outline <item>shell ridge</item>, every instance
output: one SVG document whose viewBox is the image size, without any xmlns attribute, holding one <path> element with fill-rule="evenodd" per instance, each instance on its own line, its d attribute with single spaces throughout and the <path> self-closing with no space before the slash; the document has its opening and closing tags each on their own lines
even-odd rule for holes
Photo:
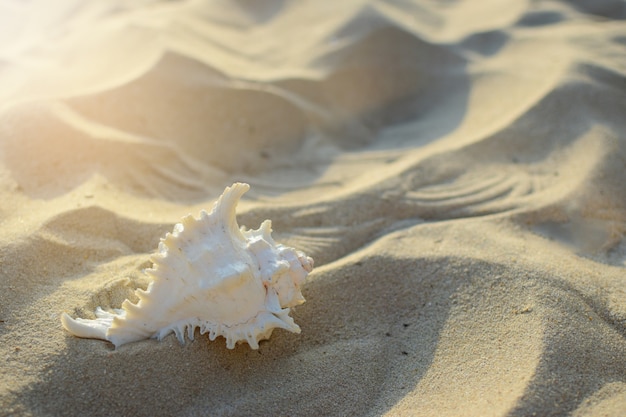
<svg viewBox="0 0 626 417">
<path fill-rule="evenodd" d="M 268 310 L 260 311 L 253 317 L 244 322 L 230 325 L 225 325 L 220 323 L 216 323 L 196 318 L 183 320 L 171 324 L 157 331 L 151 337 L 161 340 L 173 332 L 180 343 L 185 345 L 185 340 L 184 335 L 186 330 L 189 339 L 194 340 L 194 334 L 196 329 L 200 329 L 201 334 L 209 333 L 209 338 L 212 342 L 218 336 L 222 336 L 229 340 L 239 341 L 244 339 L 249 342 L 251 336 L 258 340 L 268 339 L 274 328 L 280 328 L 291 331 L 296 333 L 300 333 L 300 328 L 289 315 L 291 309 L 272 306 L 276 309 L 272 311 Z M 252 349 L 258 349 L 258 342 L 256 347 L 249 343 Z"/>
</svg>

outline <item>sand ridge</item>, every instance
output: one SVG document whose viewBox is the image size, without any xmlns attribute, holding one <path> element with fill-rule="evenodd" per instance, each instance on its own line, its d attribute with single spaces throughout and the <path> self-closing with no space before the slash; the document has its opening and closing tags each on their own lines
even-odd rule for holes
<svg viewBox="0 0 626 417">
<path fill-rule="evenodd" d="M 0 177 L 0 319 L 0 415 L 352 415 L 425 416 L 621 415 L 626 412 L 626 267 L 624 170 L 626 118 L 625 3 L 621 0 L 437 2 L 426 0 L 268 1 L 137 1 L 22 3 L 0 2 Z M 60 327 L 61 312 L 89 318 L 95 307 L 116 308 L 138 288 L 146 288 L 145 270 L 161 236 L 185 215 L 208 207 L 235 180 L 253 186 L 240 205 L 239 223 L 253 228 L 272 218 L 275 239 L 313 256 L 317 265 L 303 291 L 307 301 L 292 312 L 303 333 L 297 335 L 278 331 L 255 352 L 245 345 L 227 351 L 223 338 L 211 343 L 204 336 L 182 346 L 173 337 L 130 344 L 114 351 L 106 342 L 73 338 Z"/>
</svg>

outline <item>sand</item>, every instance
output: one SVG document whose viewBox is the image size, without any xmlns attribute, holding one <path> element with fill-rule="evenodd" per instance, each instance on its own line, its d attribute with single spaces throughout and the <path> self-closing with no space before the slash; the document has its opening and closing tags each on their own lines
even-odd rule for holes
<svg viewBox="0 0 626 417">
<path fill-rule="evenodd" d="M 626 416 L 626 23 L 626 2 L 618 0 L 524 1 L 341 0 L 336 2 L 267 0 L 157 1 L 1 0 L 0 9 L 0 415 L 69 416 L 531 416 Z M 255 351 L 245 344 L 228 351 L 223 337 L 211 343 L 205 335 L 181 346 L 174 336 L 124 345 L 116 351 L 108 342 L 75 338 L 61 328 L 60 314 L 92 318 L 95 307 L 114 308 L 147 283 L 143 272 L 160 239 L 183 216 L 209 207 L 226 186 L 238 180 L 252 184 L 239 209 L 239 223 L 251 227 L 272 218 L 275 239 L 312 255 L 317 264 L 302 292 L 308 301 L 291 312 L 302 331 L 300 335 L 278 330 Z"/>
</svg>

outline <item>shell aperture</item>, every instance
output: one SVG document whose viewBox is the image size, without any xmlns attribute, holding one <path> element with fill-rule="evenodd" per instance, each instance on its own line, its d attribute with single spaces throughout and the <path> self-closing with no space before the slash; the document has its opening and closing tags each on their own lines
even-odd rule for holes
<svg viewBox="0 0 626 417">
<path fill-rule="evenodd" d="M 99 307 L 95 310 L 96 319 L 71 318 L 66 312 L 60 317 L 64 328 L 75 336 L 108 340 L 118 347 L 124 344 L 148 338 L 161 339 L 173 332 L 183 344 L 185 332 L 192 341 L 196 327 L 211 340 L 223 335 L 230 350 L 239 342 L 247 342 L 252 349 L 257 349 L 259 341 L 269 338 L 276 327 L 299 333 L 300 328 L 289 315 L 290 308 L 304 302 L 300 287 L 313 267 L 313 260 L 302 252 L 275 242 L 271 236 L 271 221 L 265 220 L 257 230 L 240 230 L 236 220 L 236 207 L 242 195 L 250 188 L 248 184 L 236 183 L 226 188 L 209 213 L 202 210 L 198 219 L 189 214 L 161 239 L 157 253 L 151 257 L 154 266 L 144 272 L 152 279 L 147 290 L 137 289 L 135 293 L 140 300 L 135 304 L 125 299 L 121 308 L 108 313 Z"/>
</svg>

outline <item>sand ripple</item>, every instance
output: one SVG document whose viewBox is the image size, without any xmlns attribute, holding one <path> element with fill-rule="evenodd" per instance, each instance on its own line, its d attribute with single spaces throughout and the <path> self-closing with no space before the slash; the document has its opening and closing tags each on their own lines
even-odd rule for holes
<svg viewBox="0 0 626 417">
<path fill-rule="evenodd" d="M 52 8 L 41 2 L 0 4 L 0 211 L 4 233 L 0 240 L 0 415 L 490 415 L 621 415 L 626 408 L 626 243 L 622 240 L 626 229 L 626 58 L 626 4 L 619 0 L 438 2 L 413 0 L 319 2 L 255 1 L 108 2 L 84 3 L 67 0 Z M 277 240 L 302 249 L 315 257 L 317 268 L 303 292 L 308 301 L 294 312 L 303 334 L 277 333 L 256 352 L 243 346 L 227 352 L 223 341 L 180 345 L 173 339 L 135 343 L 113 352 L 107 343 L 75 339 L 62 332 L 58 317 L 62 311 L 88 316 L 95 306 L 115 307 L 145 283 L 142 272 L 161 235 L 184 215 L 210 206 L 226 184 L 244 180 L 253 186 L 241 208 L 240 223 L 255 228 L 264 218 L 272 218 Z"/>
</svg>

